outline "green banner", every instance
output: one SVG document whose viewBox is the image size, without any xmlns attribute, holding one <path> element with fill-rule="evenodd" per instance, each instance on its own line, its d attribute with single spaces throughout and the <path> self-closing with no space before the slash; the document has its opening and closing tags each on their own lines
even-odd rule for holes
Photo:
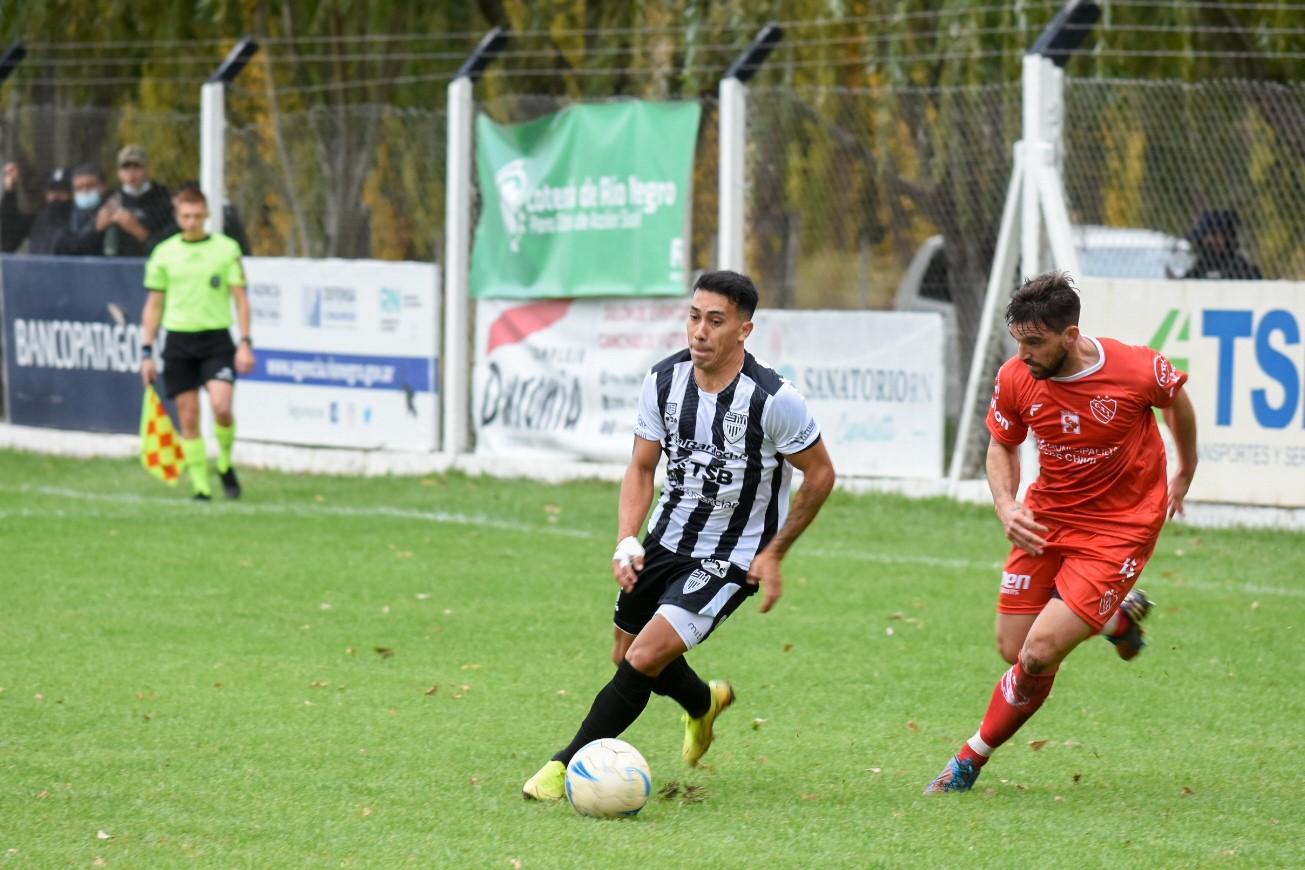
<svg viewBox="0 0 1305 870">
<path fill-rule="evenodd" d="M 477 120 L 477 158 L 482 206 L 472 254 L 470 286 L 472 296 L 518 298 L 683 295 L 687 292 L 688 253 L 687 246 L 693 158 L 700 116 L 698 103 L 623 102 L 599 105 L 578 105 L 528 123 L 500 125 L 481 114 Z"/>
</svg>

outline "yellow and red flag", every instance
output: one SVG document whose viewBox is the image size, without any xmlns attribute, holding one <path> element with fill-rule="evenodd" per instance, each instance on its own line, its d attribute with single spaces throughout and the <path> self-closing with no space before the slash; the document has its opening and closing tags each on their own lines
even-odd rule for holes
<svg viewBox="0 0 1305 870">
<path fill-rule="evenodd" d="M 180 477 L 185 464 L 181 442 L 166 408 L 152 385 L 146 387 L 142 406 L 140 432 L 141 440 L 141 461 L 147 472 L 170 485 L 175 485 Z"/>
</svg>

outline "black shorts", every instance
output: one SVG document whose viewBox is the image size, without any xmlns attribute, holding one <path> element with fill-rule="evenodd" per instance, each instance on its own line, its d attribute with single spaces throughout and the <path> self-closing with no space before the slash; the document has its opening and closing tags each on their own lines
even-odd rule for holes
<svg viewBox="0 0 1305 870">
<path fill-rule="evenodd" d="M 162 354 L 163 367 L 162 376 L 168 398 L 173 398 L 181 393 L 197 390 L 213 379 L 234 384 L 236 376 L 234 359 L 236 348 L 228 330 L 218 329 L 193 332 L 168 332 Z"/>
<path fill-rule="evenodd" d="M 680 607 L 693 613 L 712 617 L 712 631 L 758 588 L 748 583 L 746 569 L 722 560 L 702 559 L 677 555 L 658 542 L 645 540 L 646 553 L 644 568 L 632 593 L 618 593 L 614 617 L 614 626 L 624 632 L 635 636 L 648 623 L 661 605 L 668 604 Z"/>
</svg>

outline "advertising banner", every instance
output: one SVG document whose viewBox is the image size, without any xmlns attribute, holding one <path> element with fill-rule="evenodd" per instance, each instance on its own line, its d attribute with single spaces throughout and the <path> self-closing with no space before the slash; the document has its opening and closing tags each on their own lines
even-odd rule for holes
<svg viewBox="0 0 1305 870">
<path fill-rule="evenodd" d="M 36 427 L 127 434 L 138 432 L 143 387 L 140 378 L 140 317 L 147 293 L 143 286 L 144 260 L 69 257 L 7 256 L 0 258 L 0 279 L 3 283 L 3 348 L 7 418 L 13 424 Z"/>
<path fill-rule="evenodd" d="M 1305 506 L 1305 348 L 1305 293 L 1299 283 L 1268 281 L 1182 281 L 1148 282 L 1083 278 L 1080 283 L 1084 300 L 1081 326 L 1088 335 L 1099 334 L 1158 349 L 1190 377 L 1186 389 L 1197 411 L 1199 464 L 1189 497 L 1195 501 L 1289 507 Z"/>
<path fill-rule="evenodd" d="M 686 346 L 686 299 L 668 300 L 479 300 L 473 408 L 478 453 L 620 462 L 628 461 L 642 378 L 653 364 Z M 758 310 L 748 349 L 793 381 L 808 400 L 840 474 L 940 477 L 942 468 L 942 323 L 939 315 L 874 312 L 802 312 Z"/>
<path fill-rule="evenodd" d="M 240 379 L 234 400 L 241 438 L 313 446 L 429 451 L 436 449 L 439 429 L 438 338 L 440 331 L 438 272 L 433 264 L 366 261 L 252 258 L 245 259 L 257 361 L 255 371 Z"/>
<path fill-rule="evenodd" d="M 748 344 L 750 350 L 795 384 L 808 403 L 819 425 L 836 471 L 841 475 L 940 478 L 943 470 L 944 405 L 943 322 L 941 314 L 873 311 L 813 311 L 759 310 L 754 318 L 756 325 Z"/>
<path fill-rule="evenodd" d="M 698 103 L 651 103 L 634 101 L 599 105 L 577 105 L 528 123 L 501 125 L 482 114 L 477 119 L 477 168 L 482 202 L 471 262 L 470 285 L 472 296 L 521 299 L 614 296 L 683 296 L 687 291 L 687 233 L 691 202 L 692 165 L 700 116 Z"/>
</svg>

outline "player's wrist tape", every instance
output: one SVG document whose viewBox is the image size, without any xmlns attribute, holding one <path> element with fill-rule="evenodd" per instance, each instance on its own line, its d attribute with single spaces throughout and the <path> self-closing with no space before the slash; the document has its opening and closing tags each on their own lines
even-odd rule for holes
<svg viewBox="0 0 1305 870">
<path fill-rule="evenodd" d="M 141 352 L 143 356 L 149 356 L 153 351 L 153 346 L 150 344 L 142 344 L 141 347 Z"/>
<path fill-rule="evenodd" d="M 629 536 L 620 541 L 613 556 L 613 561 L 620 561 L 622 567 L 629 566 L 635 558 L 642 558 L 646 552 L 638 540 L 634 536 Z"/>
<path fill-rule="evenodd" d="M 252 347 L 252 338 L 248 336 L 244 336 L 240 338 L 240 343 L 247 344 Z"/>
</svg>

